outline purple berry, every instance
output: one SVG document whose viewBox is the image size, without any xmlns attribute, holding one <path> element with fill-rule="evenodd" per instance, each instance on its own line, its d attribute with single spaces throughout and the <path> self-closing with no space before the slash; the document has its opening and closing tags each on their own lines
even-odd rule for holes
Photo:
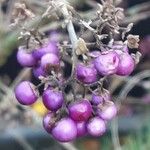
<svg viewBox="0 0 150 150">
<path fill-rule="evenodd" d="M 133 71 L 135 67 L 135 63 L 133 59 L 128 53 L 123 52 L 119 55 L 120 59 L 116 74 L 121 76 L 125 76 L 130 75 Z"/>
<path fill-rule="evenodd" d="M 93 117 L 95 118 L 90 119 L 88 123 L 87 124 L 87 130 L 90 135 L 98 137 L 96 136 L 100 136 L 104 134 L 106 130 L 106 126 L 104 120 L 102 120 L 102 119 L 98 117 Z"/>
<path fill-rule="evenodd" d="M 43 97 L 43 103 L 47 109 L 51 110 L 52 111 L 56 111 L 60 108 L 61 108 L 64 101 L 63 95 L 62 92 L 55 90 L 50 89 L 46 89 L 43 94 L 42 99 Z"/>
<path fill-rule="evenodd" d="M 76 124 L 72 119 L 68 118 L 64 118 L 62 119 L 56 123 L 54 128 L 52 130 L 52 134 L 55 139 L 61 142 L 67 142 L 71 141 L 75 139 L 77 135 L 77 131 Z"/>
<path fill-rule="evenodd" d="M 114 103 L 109 101 L 110 102 L 107 102 L 105 106 L 101 109 L 98 109 L 97 113 L 98 111 L 98 116 L 105 120 L 110 120 L 115 117 L 117 113 L 117 109 Z"/>
<path fill-rule="evenodd" d="M 116 73 L 119 62 L 119 59 L 117 53 L 113 51 L 108 51 L 101 53 L 101 55 L 94 60 L 95 67 L 99 73 L 100 75 L 104 76 L 111 75 Z"/>
<path fill-rule="evenodd" d="M 41 77 L 39 76 L 44 76 L 45 78 L 46 74 L 45 71 L 43 69 L 39 64 L 37 67 L 36 65 L 33 69 L 33 75 L 37 78 Z"/>
<path fill-rule="evenodd" d="M 78 122 L 76 123 L 77 127 L 77 137 L 80 137 L 86 135 L 87 132 L 86 127 L 86 122 L 82 121 L 83 122 Z"/>
<path fill-rule="evenodd" d="M 103 103 L 104 101 L 103 97 L 101 95 L 95 94 L 93 92 L 92 97 L 91 103 L 95 105 L 97 105 Z"/>
<path fill-rule="evenodd" d="M 86 84 L 90 84 L 96 82 L 97 78 L 97 70 L 93 67 L 95 66 L 91 64 L 86 66 L 87 65 L 82 64 L 78 64 L 76 68 L 76 73 L 77 79 Z"/>
<path fill-rule="evenodd" d="M 91 103 L 95 105 L 97 105 L 103 103 L 105 101 L 111 100 L 111 97 L 109 91 L 105 90 L 104 90 L 100 92 L 96 91 L 93 92 L 92 95 Z"/>
<path fill-rule="evenodd" d="M 43 119 L 43 126 L 45 130 L 49 133 L 51 133 L 52 128 L 53 128 L 56 120 L 55 115 L 54 113 L 50 112 L 46 114 Z"/>
<path fill-rule="evenodd" d="M 50 69 L 51 71 L 51 68 L 58 68 L 60 62 L 58 56 L 54 54 L 50 53 L 48 54 L 44 54 L 46 55 L 42 56 L 41 61 L 41 67 L 42 67 L 44 71 L 49 72 Z"/>
<path fill-rule="evenodd" d="M 26 105 L 30 105 L 34 103 L 37 99 L 38 97 L 38 93 L 35 89 L 35 87 L 31 82 L 27 81 L 24 81 L 22 82 L 16 86 L 15 90 L 15 94 L 16 98 L 20 104 Z"/>
<path fill-rule="evenodd" d="M 17 53 L 17 59 L 20 65 L 21 65 L 25 67 L 31 67 L 35 65 L 36 64 L 36 60 L 35 59 L 32 55 L 32 54 L 27 52 L 23 47 L 20 47 Z"/>
<path fill-rule="evenodd" d="M 74 120 L 77 121 L 84 121 L 88 120 L 92 113 L 92 107 L 89 101 L 85 99 L 84 99 L 82 100 L 81 100 L 74 102 L 70 104 L 69 104 L 68 108 L 70 117 Z"/>
<path fill-rule="evenodd" d="M 34 50 L 32 54 L 34 58 L 39 59 L 37 60 L 41 59 L 42 56 L 49 53 L 54 53 L 52 54 L 58 55 L 59 53 L 59 51 L 55 43 L 54 42 L 50 42 L 43 47 L 36 50 Z"/>
</svg>

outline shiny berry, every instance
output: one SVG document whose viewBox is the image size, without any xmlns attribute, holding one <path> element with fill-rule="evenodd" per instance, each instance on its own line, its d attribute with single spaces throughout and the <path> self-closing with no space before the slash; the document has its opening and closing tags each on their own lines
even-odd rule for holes
<svg viewBox="0 0 150 150">
<path fill-rule="evenodd" d="M 63 95 L 62 92 L 56 90 L 50 89 L 46 89 L 43 93 L 42 97 L 43 101 L 43 103 L 47 109 L 51 110 L 52 111 L 56 111 L 60 108 L 61 108 L 64 101 Z"/>
<path fill-rule="evenodd" d="M 33 75 L 37 78 L 39 78 L 41 76 L 46 76 L 46 74 L 42 67 L 40 65 L 40 64 L 36 66 L 33 68 Z"/>
<path fill-rule="evenodd" d="M 44 54 L 46 55 L 42 56 L 41 61 L 41 67 L 42 67 L 44 71 L 49 72 L 49 70 L 51 70 L 53 68 L 58 68 L 60 62 L 58 56 L 54 54 L 50 53 L 48 54 Z"/>
<path fill-rule="evenodd" d="M 95 118 L 91 118 L 87 124 L 87 130 L 90 135 L 98 137 L 96 136 L 100 136 L 104 134 L 106 130 L 106 126 L 104 120 L 102 120 L 102 119 L 98 117 L 93 117 Z"/>
<path fill-rule="evenodd" d="M 133 71 L 135 67 L 135 63 L 132 57 L 127 53 L 122 52 L 119 56 L 119 63 L 116 74 L 121 76 L 125 76 L 130 75 Z"/>
<path fill-rule="evenodd" d="M 86 122 L 82 121 L 83 122 L 78 122 L 76 123 L 77 127 L 77 137 L 80 137 L 86 135 L 87 132 L 86 127 Z"/>
<path fill-rule="evenodd" d="M 15 90 L 15 94 L 16 98 L 20 104 L 26 105 L 30 105 L 34 103 L 37 99 L 38 97 L 38 93 L 35 89 L 35 87 L 31 82 L 27 81 L 24 81 L 22 82 L 16 86 Z"/>
<path fill-rule="evenodd" d="M 113 119 L 116 115 L 117 113 L 117 109 L 115 105 L 112 101 L 107 101 L 102 108 L 97 110 L 98 116 L 105 120 L 109 120 Z"/>
<path fill-rule="evenodd" d="M 110 101 L 108 102 L 105 103 L 107 104 L 103 105 L 105 106 L 100 109 L 98 109 L 98 110 L 97 113 L 98 111 L 98 116 L 105 120 L 109 120 L 113 119 L 116 115 L 117 113 L 117 109 L 114 103 Z"/>
<path fill-rule="evenodd" d="M 43 126 L 45 130 L 49 133 L 51 133 L 51 131 L 55 124 L 56 118 L 54 113 L 50 112 L 46 114 L 43 119 Z"/>
<path fill-rule="evenodd" d="M 69 104 L 68 108 L 69 112 L 69 115 L 73 120 L 78 121 L 84 121 L 88 120 L 92 113 L 92 107 L 89 101 L 85 99 L 81 100 L 74 102 L 70 104 Z"/>
<path fill-rule="evenodd" d="M 52 130 L 52 134 L 55 139 L 61 142 L 67 142 L 72 141 L 76 138 L 77 134 L 77 131 L 76 124 L 72 119 L 68 118 L 64 118 L 62 119 L 56 123 L 54 128 Z"/>
<path fill-rule="evenodd" d="M 76 66 L 76 75 L 78 80 L 86 84 L 88 84 L 96 82 L 97 78 L 97 71 L 92 64 L 89 65 L 79 64 Z"/>
<path fill-rule="evenodd" d="M 101 53 L 101 55 L 94 60 L 94 63 L 95 67 L 100 75 L 104 76 L 111 75 L 116 73 L 119 62 L 119 59 L 117 53 L 113 51 L 108 51 Z"/>
<path fill-rule="evenodd" d="M 92 93 L 92 97 L 91 102 L 92 104 L 97 105 L 103 103 L 105 101 L 111 100 L 111 97 L 109 91 L 108 91 L 104 89 L 103 91 L 99 92 L 100 91 L 95 91 Z"/>
<path fill-rule="evenodd" d="M 24 67 L 31 67 L 35 65 L 36 64 L 36 60 L 35 59 L 32 55 L 32 54 L 28 52 L 22 47 L 20 47 L 17 53 L 17 60 L 21 66 L 22 65 Z"/>
<path fill-rule="evenodd" d="M 59 51 L 55 43 L 53 42 L 49 42 L 49 43 L 45 45 L 41 48 L 34 50 L 32 54 L 34 58 L 39 59 L 37 60 L 41 59 L 42 56 L 49 53 L 54 53 L 52 54 L 58 55 L 59 53 Z"/>
</svg>

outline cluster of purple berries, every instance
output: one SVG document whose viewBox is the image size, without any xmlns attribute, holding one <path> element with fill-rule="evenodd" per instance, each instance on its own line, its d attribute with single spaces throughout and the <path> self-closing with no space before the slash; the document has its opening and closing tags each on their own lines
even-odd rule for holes
<svg viewBox="0 0 150 150">
<path fill-rule="evenodd" d="M 115 105 L 111 100 L 110 92 L 103 88 L 98 88 L 92 91 L 88 91 L 88 96 L 90 92 L 90 96 L 88 98 L 82 97 L 84 98 L 77 98 L 68 103 L 66 101 L 65 92 L 58 88 L 58 85 L 48 85 L 44 90 L 42 96 L 43 103 L 49 111 L 43 119 L 43 125 L 46 131 L 50 134 L 57 140 L 61 142 L 66 142 L 71 141 L 79 137 L 83 136 L 87 134 L 94 136 L 101 136 L 106 130 L 106 125 L 107 121 L 111 120 L 117 113 L 117 109 Z M 75 67 L 74 78 L 75 83 L 81 83 L 87 86 L 99 81 L 102 77 L 115 74 L 123 76 L 129 75 L 134 69 L 135 65 L 134 59 L 129 55 L 127 48 L 124 50 L 116 50 L 112 49 L 104 52 L 96 51 L 87 54 L 89 61 L 82 63 L 78 61 Z M 60 53 L 55 43 L 51 42 L 41 48 L 34 50 L 30 53 L 26 51 L 24 47 L 19 48 L 17 55 L 18 62 L 25 67 L 32 67 L 34 76 L 38 78 L 41 76 L 45 77 L 52 76 L 52 71 L 57 73 L 62 71 L 60 65 L 61 61 Z M 37 87 L 28 81 L 22 81 L 15 89 L 15 94 L 17 99 L 21 104 L 26 105 L 31 105 L 37 100 L 39 95 Z M 64 79 L 60 79 L 57 77 L 59 84 L 63 86 Z"/>
</svg>

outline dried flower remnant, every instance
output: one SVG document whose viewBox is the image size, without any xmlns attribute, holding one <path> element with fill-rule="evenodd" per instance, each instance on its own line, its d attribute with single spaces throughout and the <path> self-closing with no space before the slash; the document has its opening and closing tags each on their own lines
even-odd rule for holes
<svg viewBox="0 0 150 150">
<path fill-rule="evenodd" d="M 82 38 L 79 38 L 76 44 L 76 53 L 77 55 L 86 54 L 88 51 L 88 49 L 85 42 Z"/>
<path fill-rule="evenodd" d="M 133 49 L 134 48 L 138 48 L 139 47 L 139 43 L 140 39 L 139 41 L 139 35 L 131 35 L 131 34 L 127 36 L 127 44 L 129 48 Z"/>
</svg>

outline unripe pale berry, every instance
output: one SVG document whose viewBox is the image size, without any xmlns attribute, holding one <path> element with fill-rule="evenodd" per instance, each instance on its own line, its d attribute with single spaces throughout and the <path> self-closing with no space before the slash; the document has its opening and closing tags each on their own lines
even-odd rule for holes
<svg viewBox="0 0 150 150">
<path fill-rule="evenodd" d="M 43 101 L 43 103 L 47 109 L 51 110 L 52 111 L 56 111 L 60 108 L 61 108 L 64 101 L 63 95 L 62 92 L 56 90 L 50 89 L 46 89 L 43 93 L 42 97 Z"/>
<path fill-rule="evenodd" d="M 72 141 L 76 138 L 77 134 L 77 131 L 76 124 L 72 119 L 68 118 L 62 118 L 61 120 L 56 123 L 54 128 L 52 130 L 52 134 L 55 139 L 61 142 L 67 142 Z"/>
<path fill-rule="evenodd" d="M 36 59 L 32 56 L 33 55 L 25 50 L 25 49 L 26 48 L 20 47 L 17 53 L 17 59 L 20 65 L 22 65 L 24 67 L 31 67 L 35 65 L 36 63 Z"/>
<path fill-rule="evenodd" d="M 87 130 L 90 135 L 98 137 L 96 136 L 100 136 L 104 134 L 106 130 L 106 126 L 104 120 L 102 120 L 102 119 L 98 117 L 93 117 L 95 118 L 91 118 L 87 124 Z"/>
<path fill-rule="evenodd" d="M 78 80 L 86 84 L 88 84 L 93 83 L 97 81 L 97 70 L 95 69 L 93 64 L 88 65 L 82 64 L 78 64 L 76 67 L 76 75 Z"/>
<path fill-rule="evenodd" d="M 20 104 L 26 105 L 30 105 L 34 103 L 37 99 L 38 97 L 38 93 L 35 89 L 35 87 L 31 82 L 27 81 L 24 81 L 20 83 L 16 86 L 15 90 L 15 94 L 16 98 Z"/>
<path fill-rule="evenodd" d="M 69 105 L 68 107 L 69 115 L 73 120 L 78 121 L 84 121 L 88 120 L 92 113 L 92 107 L 89 101 L 85 99 L 81 100 L 79 100 L 70 104 Z"/>
<path fill-rule="evenodd" d="M 104 76 L 111 75 L 116 73 L 119 62 L 119 59 L 117 53 L 113 51 L 108 51 L 101 53 L 101 55 L 94 60 L 94 63 L 95 67 L 100 75 Z"/>
</svg>

